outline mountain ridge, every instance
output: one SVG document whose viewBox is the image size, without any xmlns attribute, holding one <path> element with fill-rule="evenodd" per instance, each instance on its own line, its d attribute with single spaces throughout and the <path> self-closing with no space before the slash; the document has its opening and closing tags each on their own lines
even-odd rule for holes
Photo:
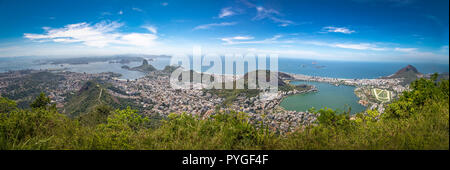
<svg viewBox="0 0 450 170">
<path fill-rule="evenodd" d="M 385 79 L 389 79 L 398 78 L 403 79 L 403 83 L 404 85 L 409 84 L 415 80 L 421 77 L 423 77 L 423 74 L 418 71 L 413 65 L 407 65 L 407 66 L 400 69 L 395 73 L 386 77 L 381 77 Z"/>
<path fill-rule="evenodd" d="M 142 65 L 135 67 L 131 68 L 128 66 L 122 66 L 123 69 L 125 69 L 133 71 L 139 71 L 145 73 L 147 73 L 158 70 L 155 67 L 148 63 L 148 62 L 145 58 L 142 63 Z"/>
</svg>

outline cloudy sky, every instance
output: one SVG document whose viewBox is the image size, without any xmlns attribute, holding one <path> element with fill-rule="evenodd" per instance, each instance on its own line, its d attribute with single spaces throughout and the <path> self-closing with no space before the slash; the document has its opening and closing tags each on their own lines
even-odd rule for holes
<svg viewBox="0 0 450 170">
<path fill-rule="evenodd" d="M 410 61 L 448 63 L 449 49 L 449 0 L 443 0 L 305 0 L 266 0 L 262 1 L 248 0 L 182 0 L 123 1 L 113 0 L 79 0 L 75 1 L 63 0 L 54 1 L 44 0 L 0 0 L 0 57 L 29 56 L 90 56 L 124 54 L 164 54 L 171 55 L 177 53 L 192 54 L 193 46 L 201 46 L 204 53 L 224 54 L 229 53 L 253 53 L 278 54 L 282 57 L 304 58 L 322 60 L 380 61 Z"/>
</svg>

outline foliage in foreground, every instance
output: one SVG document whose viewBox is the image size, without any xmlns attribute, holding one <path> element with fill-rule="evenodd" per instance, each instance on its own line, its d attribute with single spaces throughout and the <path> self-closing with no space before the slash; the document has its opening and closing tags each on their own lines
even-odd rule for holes
<svg viewBox="0 0 450 170">
<path fill-rule="evenodd" d="M 384 114 L 380 114 L 376 111 L 370 111 L 366 114 L 359 114 L 353 118 L 347 114 L 338 114 L 334 111 L 329 109 L 322 109 L 316 112 L 320 114 L 317 125 L 307 127 L 286 135 L 279 135 L 269 131 L 265 128 L 257 128 L 247 120 L 246 114 L 233 112 L 217 114 L 210 119 L 204 120 L 185 114 L 180 115 L 172 114 L 166 119 L 162 121 L 160 126 L 155 127 L 148 118 L 140 115 L 130 108 L 114 111 L 107 106 L 100 106 L 84 116 L 73 119 L 57 112 L 55 108 L 50 106 L 44 96 L 38 96 L 38 102 L 29 110 L 18 109 L 13 101 L 0 98 L 0 149 L 442 149 L 449 150 L 449 80 L 437 82 L 433 80 L 420 79 L 411 84 L 412 91 L 405 92 L 401 98 L 389 105 Z"/>
</svg>

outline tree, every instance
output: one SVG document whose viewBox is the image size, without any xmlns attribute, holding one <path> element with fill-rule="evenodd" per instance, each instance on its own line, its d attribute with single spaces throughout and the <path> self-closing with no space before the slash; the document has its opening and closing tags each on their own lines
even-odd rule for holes
<svg viewBox="0 0 450 170">
<path fill-rule="evenodd" d="M 430 79 L 420 78 L 411 83 L 411 91 L 405 91 L 396 102 L 389 104 L 386 111 L 386 114 L 383 115 L 384 118 L 404 118 L 409 117 L 418 110 L 427 105 L 434 102 L 443 100 L 448 102 L 449 98 L 449 80 L 441 80 L 440 82 L 436 82 L 438 74 L 433 74 Z"/>
<path fill-rule="evenodd" d="M 0 113 L 7 113 L 17 108 L 17 105 L 15 101 L 7 99 L 7 98 L 0 97 Z"/>
<path fill-rule="evenodd" d="M 132 107 L 127 107 L 127 109 L 121 110 L 116 110 L 114 114 L 110 115 L 107 119 L 107 126 L 111 128 L 128 129 L 136 130 L 149 126 L 150 121 L 149 121 L 148 117 L 141 116 L 141 115 L 137 113 L 137 110 L 134 110 L 130 108 Z"/>
<path fill-rule="evenodd" d="M 338 113 L 331 109 L 325 108 L 320 110 L 314 113 L 319 114 L 319 115 L 317 119 L 320 125 L 326 126 L 339 127 L 345 129 L 351 125 L 350 114 L 350 108 L 348 112 Z M 310 111 L 314 111 L 312 108 Z"/>
<path fill-rule="evenodd" d="M 97 106 L 89 113 L 84 115 L 81 115 L 79 119 L 83 124 L 93 126 L 103 123 L 106 123 L 108 117 L 113 111 L 111 107 L 107 105 L 102 104 Z"/>
<path fill-rule="evenodd" d="M 46 108 L 50 103 L 50 98 L 45 95 L 45 93 L 41 92 L 39 96 L 34 100 L 30 106 L 32 108 Z"/>
</svg>

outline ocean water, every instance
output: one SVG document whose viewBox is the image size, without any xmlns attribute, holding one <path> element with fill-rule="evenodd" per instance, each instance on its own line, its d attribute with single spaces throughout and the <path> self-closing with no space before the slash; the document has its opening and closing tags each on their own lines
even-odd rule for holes
<svg viewBox="0 0 450 170">
<path fill-rule="evenodd" d="M 15 70 L 30 69 L 35 65 L 32 61 L 37 58 L 25 57 L 13 57 L 1 58 L 0 56 L 0 72 L 6 72 L 11 70 Z"/>
<path fill-rule="evenodd" d="M 278 63 L 279 67 L 279 71 L 291 73 L 303 74 L 307 75 L 324 77 L 343 78 L 361 79 L 364 78 L 376 78 L 393 74 L 397 71 L 406 66 L 410 64 L 417 68 L 419 72 L 424 73 L 442 73 L 449 72 L 449 63 L 410 63 L 406 61 L 404 62 L 360 62 L 328 61 L 308 60 L 302 59 L 280 58 Z"/>
<path fill-rule="evenodd" d="M 302 74 L 316 76 L 338 78 L 365 79 L 363 78 L 378 78 L 384 76 L 388 76 L 409 65 L 412 65 L 417 68 L 420 73 L 449 73 L 449 63 L 412 63 L 407 61 L 403 62 L 362 62 L 340 61 L 328 61 L 304 59 L 282 58 L 278 58 L 278 71 L 290 73 Z M 244 63 L 244 68 L 237 69 L 235 65 L 233 68 L 225 68 L 225 62 L 224 57 L 221 57 L 222 66 L 216 68 L 214 63 L 202 63 L 207 66 L 202 66 L 201 71 L 209 73 L 220 74 L 224 73 L 227 74 L 244 74 L 250 71 L 254 71 L 254 69 L 249 71 L 248 63 Z M 196 71 L 200 71 L 199 67 L 195 68 L 190 67 Z M 240 62 L 245 62 L 243 58 Z M 270 68 L 268 64 L 266 68 Z"/>
<path fill-rule="evenodd" d="M 351 86 L 347 86 L 343 85 L 337 86 L 325 83 L 316 82 L 296 81 L 292 82 L 292 84 L 307 84 L 316 86 L 316 87 L 320 91 L 303 94 L 288 96 L 281 102 L 280 106 L 286 109 L 286 110 L 305 111 L 313 107 L 317 110 L 325 107 L 340 111 L 340 112 L 349 110 L 347 109 L 351 107 L 351 114 L 359 113 L 365 110 L 365 107 L 356 102 L 360 99 L 353 93 L 355 87 Z"/>
</svg>

